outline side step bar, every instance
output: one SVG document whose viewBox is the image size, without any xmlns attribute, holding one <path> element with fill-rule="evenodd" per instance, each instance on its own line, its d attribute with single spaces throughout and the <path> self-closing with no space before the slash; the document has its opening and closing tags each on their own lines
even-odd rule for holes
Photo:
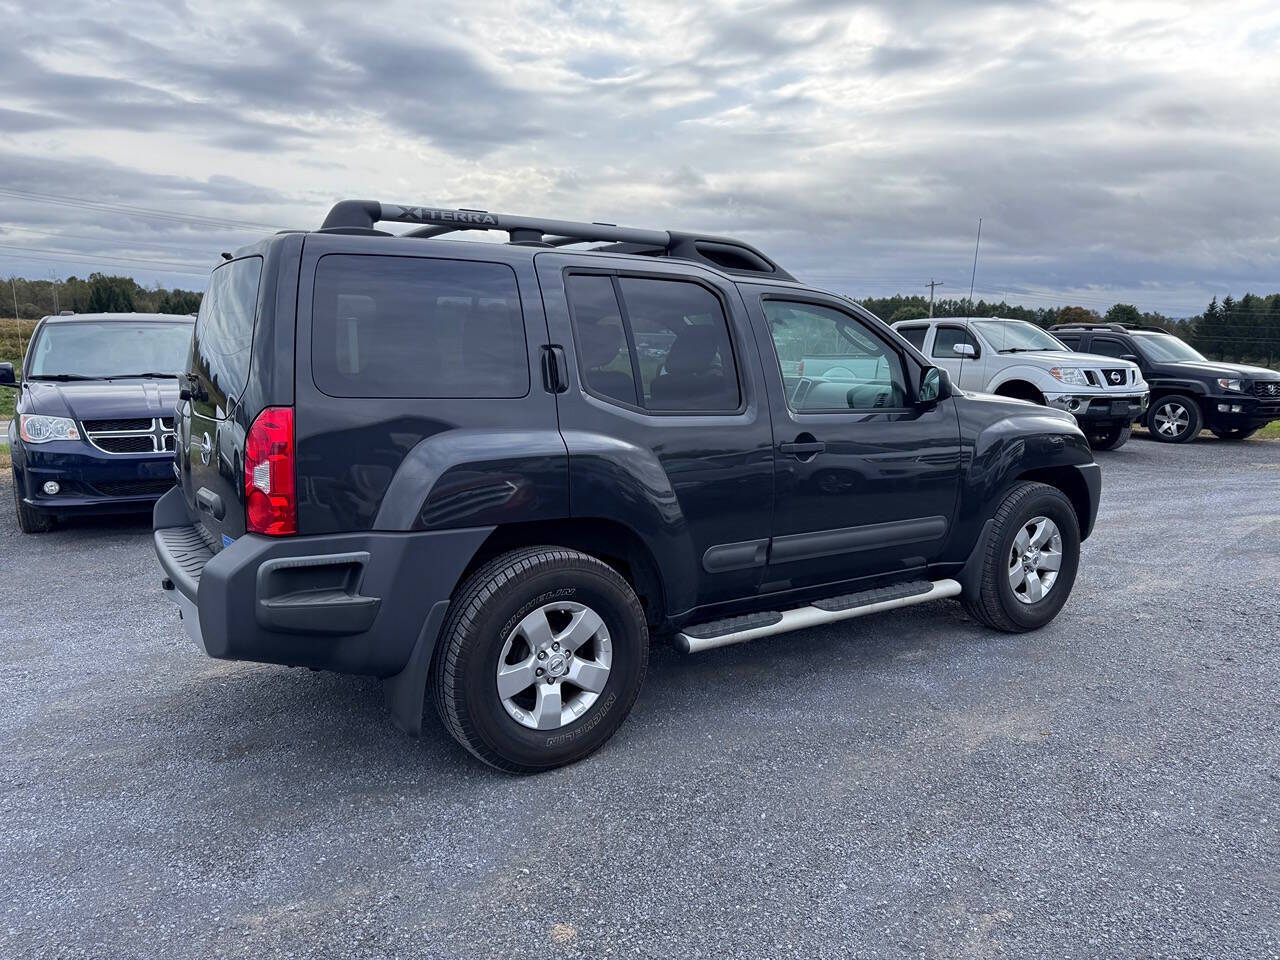
<svg viewBox="0 0 1280 960">
<path fill-rule="evenodd" d="M 677 648 L 689 654 L 754 639 L 840 621 L 935 600 L 958 596 L 962 590 L 960 583 L 952 579 L 943 579 L 935 582 L 920 581 L 819 600 L 810 605 L 778 612 L 763 612 L 687 627 L 674 637 Z"/>
</svg>

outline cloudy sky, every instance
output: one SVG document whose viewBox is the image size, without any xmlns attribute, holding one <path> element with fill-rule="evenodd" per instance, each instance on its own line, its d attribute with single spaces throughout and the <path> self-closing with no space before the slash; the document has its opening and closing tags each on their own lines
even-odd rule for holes
<svg viewBox="0 0 1280 960">
<path fill-rule="evenodd" d="M 0 74 L 0 275 L 57 276 L 103 269 L 169 285 L 200 287 L 215 255 L 278 227 L 317 227 L 334 199 L 353 197 L 726 233 L 752 240 L 803 279 L 859 296 L 921 291 L 930 276 L 945 282 L 941 295 L 967 295 L 977 218 L 984 218 L 976 294 L 1038 306 L 1071 302 L 1102 308 L 1120 299 L 1176 315 L 1198 312 L 1212 294 L 1280 291 L 1280 3 L 1264 2 L 984 2 L 980 0 L 665 2 L 654 0 L 417 0 L 413 2 L 40 2 L 0 0 L 6 31 Z"/>
</svg>

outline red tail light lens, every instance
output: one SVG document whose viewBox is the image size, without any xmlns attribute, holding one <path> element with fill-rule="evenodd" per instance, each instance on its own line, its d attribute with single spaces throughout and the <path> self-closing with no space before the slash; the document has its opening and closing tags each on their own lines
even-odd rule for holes
<svg viewBox="0 0 1280 960">
<path fill-rule="evenodd" d="M 296 499 L 294 425 L 293 409 L 289 407 L 271 407 L 263 410 L 252 424 L 247 437 L 245 459 L 245 490 L 246 528 L 248 532 L 277 536 L 297 534 L 297 503 Z"/>
</svg>

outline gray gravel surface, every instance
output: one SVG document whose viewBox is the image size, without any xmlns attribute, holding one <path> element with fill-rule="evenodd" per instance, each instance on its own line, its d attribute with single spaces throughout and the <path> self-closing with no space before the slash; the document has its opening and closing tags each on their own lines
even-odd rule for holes
<svg viewBox="0 0 1280 960">
<path fill-rule="evenodd" d="M 1035 635 L 1001 636 L 974 625 L 950 602 L 689 657 L 659 647 L 633 717 L 599 755 L 572 768 L 520 780 L 482 768 L 431 723 L 423 741 L 409 741 L 390 725 L 376 681 L 207 659 L 185 641 L 174 611 L 161 595 L 145 525 L 100 521 L 24 538 L 6 506 L 0 518 L 0 957 L 1091 957 L 1280 957 L 1280 444 L 1200 442 L 1177 448 L 1137 439 L 1106 455 L 1102 514 L 1072 599 L 1055 624 Z"/>
</svg>

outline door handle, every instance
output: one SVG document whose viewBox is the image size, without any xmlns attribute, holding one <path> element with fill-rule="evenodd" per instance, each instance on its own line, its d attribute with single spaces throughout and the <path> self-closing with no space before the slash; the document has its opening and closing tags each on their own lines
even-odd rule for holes
<svg viewBox="0 0 1280 960">
<path fill-rule="evenodd" d="M 563 348 L 557 344 L 542 347 L 542 370 L 545 390 L 551 393 L 561 393 L 568 389 L 567 364 Z"/>
<path fill-rule="evenodd" d="M 779 451 L 784 454 L 792 455 L 802 460 L 808 460 L 825 451 L 826 447 L 825 442 L 819 441 L 807 434 L 803 434 L 793 442 L 785 442 L 779 445 Z"/>
</svg>

